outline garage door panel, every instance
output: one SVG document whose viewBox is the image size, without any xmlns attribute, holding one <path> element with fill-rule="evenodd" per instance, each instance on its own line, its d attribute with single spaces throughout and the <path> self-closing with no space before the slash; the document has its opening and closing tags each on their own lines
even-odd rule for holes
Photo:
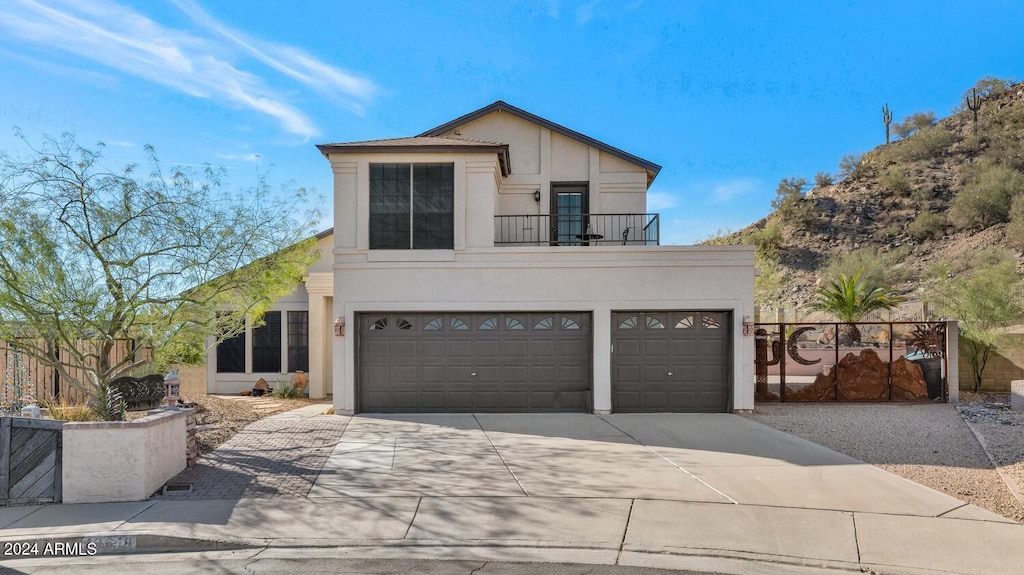
<svg viewBox="0 0 1024 575">
<path fill-rule="evenodd" d="M 692 338 L 688 333 L 685 339 L 677 339 L 672 342 L 672 355 L 676 357 L 683 357 L 692 358 L 700 355 L 698 352 L 698 347 L 701 343 L 696 338 Z"/>
<path fill-rule="evenodd" d="M 491 410 L 496 409 L 501 406 L 501 393 L 497 391 L 480 391 L 475 394 L 474 405 L 481 410 Z"/>
<path fill-rule="evenodd" d="M 557 366 L 558 379 L 555 383 L 559 389 L 570 387 L 578 387 L 586 381 L 585 370 L 579 366 Z"/>
<path fill-rule="evenodd" d="M 645 359 L 652 357 L 663 357 L 669 355 L 669 351 L 670 341 L 663 339 L 650 339 L 641 342 L 642 348 L 642 353 Z"/>
<path fill-rule="evenodd" d="M 445 346 L 443 341 L 433 340 L 435 341 L 419 341 L 419 347 L 420 351 L 419 355 L 422 357 L 432 357 L 441 358 L 445 357 Z"/>
<path fill-rule="evenodd" d="M 370 339 L 365 342 L 365 353 L 368 358 L 382 358 L 391 357 L 392 353 L 392 342 L 387 341 L 375 340 Z"/>
<path fill-rule="evenodd" d="M 397 357 L 413 357 L 417 355 L 417 345 L 415 341 L 409 340 L 394 340 L 390 342 L 384 341 L 377 342 L 379 343 L 390 344 L 390 348 L 389 353 Z"/>
<path fill-rule="evenodd" d="M 510 340 L 506 340 L 502 342 L 502 355 L 506 357 L 527 357 L 529 349 L 528 348 L 528 341 Z"/>
<path fill-rule="evenodd" d="M 447 357 L 474 357 L 474 342 L 470 340 L 450 340 L 446 342 L 446 349 Z"/>
<path fill-rule="evenodd" d="M 412 382 L 421 381 L 429 383 L 439 383 L 445 380 L 446 369 L 442 366 L 423 366 L 425 367 L 415 368 L 419 376 L 418 378 L 414 377 L 407 381 Z"/>
<path fill-rule="evenodd" d="M 397 412 L 434 411 L 589 411 L 591 380 L 591 323 L 589 313 L 431 313 L 359 314 L 357 384 L 360 411 Z"/>
<path fill-rule="evenodd" d="M 529 381 L 534 383 L 551 384 L 556 380 L 554 367 L 549 365 L 535 365 L 529 367 Z"/>
<path fill-rule="evenodd" d="M 641 382 L 652 383 L 657 383 L 666 381 L 669 378 L 667 374 L 669 370 L 668 366 L 660 365 L 646 365 L 648 366 L 643 366 L 642 371 L 643 376 L 641 380 L 634 383 L 640 384 Z"/>
<path fill-rule="evenodd" d="M 547 338 L 543 339 L 534 339 L 528 342 L 531 359 L 541 358 L 549 356 L 554 357 L 556 353 L 557 342 L 552 339 Z"/>
<path fill-rule="evenodd" d="M 417 380 L 419 369 L 413 366 L 395 366 L 390 369 L 389 375 L 392 381 L 399 384 L 411 383 Z"/>
<path fill-rule="evenodd" d="M 477 340 L 475 343 L 476 347 L 475 352 L 475 356 L 480 358 L 487 357 L 497 358 L 501 356 L 501 348 L 500 341 L 496 340 Z"/>
<path fill-rule="evenodd" d="M 474 403 L 473 404 L 474 395 L 472 391 L 451 391 L 446 394 L 446 403 L 445 407 L 455 410 L 467 410 L 473 407 Z"/>
<path fill-rule="evenodd" d="M 637 339 L 627 338 L 623 337 L 615 341 L 614 346 L 614 352 L 617 357 L 622 358 L 639 358 L 641 355 L 641 342 Z"/>
<path fill-rule="evenodd" d="M 640 407 L 640 393 L 636 391 L 618 391 L 614 394 L 616 410 L 634 410 Z"/>
<path fill-rule="evenodd" d="M 615 312 L 612 318 L 612 386 L 613 410 L 623 412 L 690 411 L 699 412 L 727 410 L 731 389 L 730 312 L 675 311 L 671 312 Z"/>
<path fill-rule="evenodd" d="M 529 394 L 524 391 L 501 391 L 501 403 L 503 408 L 519 410 L 524 410 L 529 408 Z"/>
</svg>

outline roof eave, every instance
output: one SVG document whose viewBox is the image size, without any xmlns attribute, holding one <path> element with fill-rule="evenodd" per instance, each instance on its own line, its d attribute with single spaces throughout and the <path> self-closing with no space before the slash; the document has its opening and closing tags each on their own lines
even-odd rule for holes
<svg viewBox="0 0 1024 575">
<path fill-rule="evenodd" d="M 325 158 L 330 159 L 330 154 L 369 154 L 398 153 L 497 153 L 502 175 L 506 177 L 511 174 L 511 165 L 509 153 L 509 146 L 505 144 L 490 146 L 471 145 L 463 146 L 437 145 L 411 145 L 389 146 L 320 144 L 316 146 Z"/>
</svg>

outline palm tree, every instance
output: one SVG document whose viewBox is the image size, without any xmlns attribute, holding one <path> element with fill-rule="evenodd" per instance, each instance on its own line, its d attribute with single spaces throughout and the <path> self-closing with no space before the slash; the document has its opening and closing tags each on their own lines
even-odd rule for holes
<svg viewBox="0 0 1024 575">
<path fill-rule="evenodd" d="M 831 285 L 818 288 L 815 300 L 810 303 L 810 309 L 832 313 L 838 320 L 848 324 L 842 329 L 853 342 L 860 342 L 861 334 L 855 323 L 871 311 L 882 309 L 890 309 L 902 300 L 887 288 L 877 285 L 870 285 L 861 281 L 861 270 L 851 277 L 840 273 L 837 279 L 830 281 Z"/>
</svg>

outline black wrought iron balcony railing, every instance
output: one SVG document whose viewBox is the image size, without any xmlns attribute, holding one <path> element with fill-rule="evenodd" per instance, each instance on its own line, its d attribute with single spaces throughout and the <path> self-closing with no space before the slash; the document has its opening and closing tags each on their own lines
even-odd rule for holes
<svg viewBox="0 0 1024 575">
<path fill-rule="evenodd" d="M 495 245 L 578 246 L 599 245 L 659 246 L 659 214 L 536 214 L 532 215 L 495 215 Z"/>
</svg>

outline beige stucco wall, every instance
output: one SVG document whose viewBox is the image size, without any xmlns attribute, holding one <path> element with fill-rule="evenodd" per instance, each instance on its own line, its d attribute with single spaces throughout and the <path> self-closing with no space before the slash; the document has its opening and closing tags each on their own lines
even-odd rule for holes
<svg viewBox="0 0 1024 575">
<path fill-rule="evenodd" d="M 63 502 L 70 503 L 133 501 L 144 500 L 158 490 L 165 482 L 186 468 L 186 410 L 166 409 L 132 422 L 103 422 L 65 423 L 63 427 L 62 472 Z"/>
<path fill-rule="evenodd" d="M 339 412 L 356 410 L 355 369 L 355 314 L 368 311 L 579 311 L 593 314 L 593 386 L 595 411 L 611 410 L 611 312 L 633 310 L 723 310 L 733 312 L 733 409 L 753 408 L 753 341 L 741 334 L 744 318 L 752 322 L 754 265 L 752 248 L 738 246 L 682 247 L 589 246 L 585 247 L 493 248 L 440 253 L 427 252 L 336 252 L 335 313 L 343 316 L 348 327 L 345 337 L 334 337 L 334 405 Z"/>
<path fill-rule="evenodd" d="M 494 112 L 450 131 L 444 135 L 505 143 L 509 145 L 511 164 L 511 175 L 501 179 L 498 191 L 497 209 L 489 215 L 509 215 L 549 213 L 551 182 L 588 182 L 590 194 L 589 213 L 646 213 L 647 174 L 644 168 L 506 112 Z M 534 199 L 535 191 L 541 191 L 542 200 L 539 205 Z"/>
<path fill-rule="evenodd" d="M 313 368 L 314 349 L 321 350 L 330 345 L 322 328 L 324 320 L 330 322 L 330 310 L 324 308 L 323 299 L 331 296 L 331 286 L 324 288 L 315 282 L 311 285 L 310 278 L 332 276 L 333 259 L 332 255 L 334 236 L 330 235 L 318 240 L 316 246 L 318 257 L 310 267 L 306 282 L 296 287 L 293 292 L 277 301 L 268 311 L 282 311 L 282 367 L 287 369 L 287 311 L 309 311 L 309 346 L 310 352 L 309 389 L 310 397 L 319 398 L 330 388 L 330 370 Z M 266 373 L 252 371 L 252 328 L 247 326 L 246 333 L 245 363 L 246 369 L 244 373 L 218 373 L 216 365 L 216 348 L 213 344 L 213 339 L 208 340 L 205 371 L 206 392 L 213 394 L 234 394 L 251 389 L 257 380 L 262 377 L 273 387 L 280 381 L 289 381 L 294 372 Z M 314 322 L 318 328 L 314 331 Z"/>
</svg>

